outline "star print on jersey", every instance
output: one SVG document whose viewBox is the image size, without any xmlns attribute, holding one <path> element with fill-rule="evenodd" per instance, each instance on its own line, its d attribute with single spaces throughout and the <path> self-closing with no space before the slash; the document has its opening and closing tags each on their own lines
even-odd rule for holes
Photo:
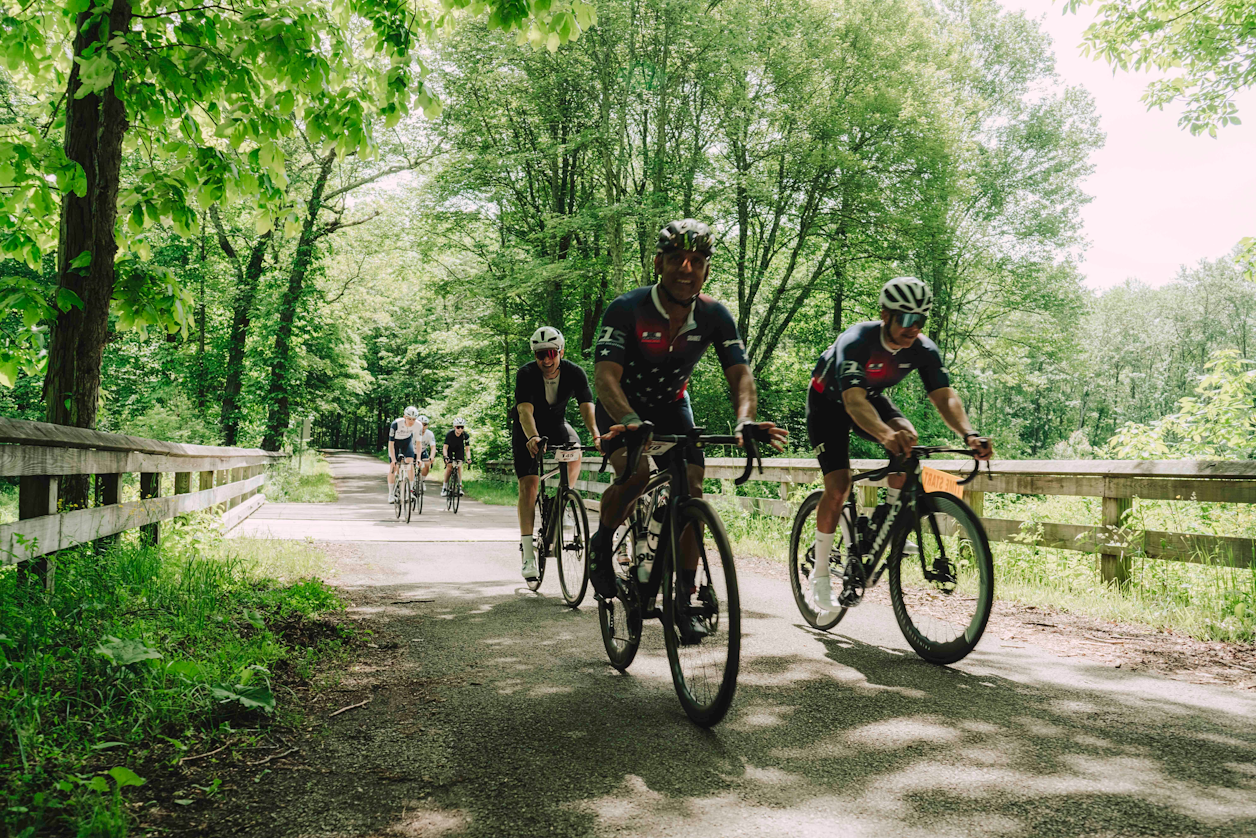
<svg viewBox="0 0 1256 838">
<path fill-rule="evenodd" d="M 893 352 L 884 345 L 881 335 L 882 325 L 878 320 L 854 325 L 841 334 L 835 342 L 822 353 L 813 371 L 812 388 L 835 401 L 841 402 L 841 392 L 852 387 L 867 389 L 869 397 L 877 395 L 901 382 L 913 369 L 918 371 L 927 393 L 950 385 L 949 374 L 943 365 L 939 350 L 930 339 L 922 335 L 909 347 Z"/>
<path fill-rule="evenodd" d="M 675 402 L 683 397 L 694 368 L 708 346 L 713 344 L 723 368 L 747 363 L 743 343 L 731 314 L 725 306 L 706 295 L 700 295 L 691 309 L 688 321 L 671 338 L 672 326 L 659 298 L 657 286 L 644 286 L 620 296 L 607 307 L 597 347 L 597 359 L 621 364 L 624 370 L 620 383 L 630 404 L 637 409 L 663 406 Z"/>
</svg>

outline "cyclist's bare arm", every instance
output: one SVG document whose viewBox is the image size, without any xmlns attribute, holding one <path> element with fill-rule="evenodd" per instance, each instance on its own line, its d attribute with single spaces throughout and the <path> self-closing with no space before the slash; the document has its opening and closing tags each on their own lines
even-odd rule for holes
<svg viewBox="0 0 1256 838">
<path fill-rule="evenodd" d="M 736 420 L 733 427 L 739 426 L 743 421 L 753 422 L 757 414 L 757 389 L 753 374 L 749 366 L 745 364 L 736 364 L 724 369 L 735 409 Z M 779 450 L 783 450 L 783 441 L 789 433 L 785 428 L 778 428 L 772 422 L 759 422 L 760 426 L 768 429 L 772 435 L 772 445 Z"/>
<path fill-rule="evenodd" d="M 600 449 L 600 442 L 601 436 L 596 423 L 595 406 L 594 402 L 583 402 L 579 404 L 579 409 L 583 420 L 593 439 L 594 445 Z"/>
<path fill-rule="evenodd" d="M 390 464 L 391 467 L 395 468 L 397 458 L 395 454 L 395 444 L 393 440 L 389 438 L 388 445 L 388 449 Z"/>
<path fill-rule="evenodd" d="M 906 455 L 910 454 L 911 448 L 917 441 L 915 433 L 905 428 L 892 427 L 881 419 L 877 411 L 868 400 L 867 390 L 860 387 L 852 387 L 842 391 L 842 400 L 848 414 L 860 427 L 894 454 Z"/>
<path fill-rule="evenodd" d="M 604 429 L 603 438 L 612 437 L 625 428 L 630 430 L 639 426 L 635 422 L 627 426 L 619 424 L 624 417 L 634 412 L 623 391 L 621 383 L 624 368 L 621 364 L 610 361 L 598 361 L 595 366 L 595 381 L 597 392 L 605 410 L 618 423 L 611 429 Z"/>
<path fill-rule="evenodd" d="M 959 396 L 952 387 L 942 387 L 929 393 L 928 396 L 949 428 L 965 439 L 966 443 L 974 450 L 976 458 L 980 460 L 989 460 L 993 454 L 993 447 L 988 440 L 980 440 L 973 435 L 974 430 Z"/>
<path fill-rule="evenodd" d="M 535 423 L 534 406 L 529 402 L 521 402 L 516 405 L 519 422 L 527 440 L 526 444 L 529 452 L 535 455 L 539 447 L 539 434 Z"/>
</svg>

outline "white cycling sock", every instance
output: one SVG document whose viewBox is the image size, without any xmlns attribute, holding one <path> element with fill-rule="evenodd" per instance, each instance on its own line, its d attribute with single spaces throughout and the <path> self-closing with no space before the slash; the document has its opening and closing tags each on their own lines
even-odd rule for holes
<svg viewBox="0 0 1256 838">
<path fill-rule="evenodd" d="M 814 576 L 819 577 L 829 574 L 829 558 L 835 538 L 835 533 L 824 533 L 817 530 L 815 541 L 815 567 Z"/>
<path fill-rule="evenodd" d="M 524 563 L 534 560 L 534 552 L 533 535 L 521 535 L 521 540 Z"/>
</svg>

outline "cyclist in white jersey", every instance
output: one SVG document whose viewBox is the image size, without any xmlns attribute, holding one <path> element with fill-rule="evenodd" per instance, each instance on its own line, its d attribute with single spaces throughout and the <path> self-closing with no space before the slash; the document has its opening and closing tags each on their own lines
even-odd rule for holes
<svg viewBox="0 0 1256 838">
<path fill-rule="evenodd" d="M 421 430 L 419 422 L 419 413 L 417 407 L 409 406 L 405 408 L 403 417 L 397 419 L 392 422 L 389 429 L 388 448 L 390 467 L 388 478 L 389 494 L 389 503 L 396 502 L 396 477 L 402 462 L 413 462 L 416 457 L 416 439 Z"/>
<path fill-rule="evenodd" d="M 431 468 L 435 453 L 435 439 L 434 434 L 429 428 L 429 418 L 425 415 L 419 415 L 418 422 L 422 429 L 418 437 L 418 450 L 421 474 L 420 479 L 422 480 L 426 478 Z"/>
</svg>

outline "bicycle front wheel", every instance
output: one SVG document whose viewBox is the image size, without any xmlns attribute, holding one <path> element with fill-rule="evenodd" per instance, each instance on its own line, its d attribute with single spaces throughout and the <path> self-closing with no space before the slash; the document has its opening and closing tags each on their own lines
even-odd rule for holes
<svg viewBox="0 0 1256 838">
<path fill-rule="evenodd" d="M 525 580 L 528 588 L 533 591 L 537 591 L 541 586 L 545 572 L 547 560 L 547 548 L 545 526 L 547 519 L 545 512 L 545 503 L 546 499 L 543 491 L 539 491 L 534 510 L 533 541 L 537 565 L 537 574 L 535 578 Z"/>
<path fill-rule="evenodd" d="M 567 605 L 573 608 L 578 607 L 586 593 L 587 583 L 587 552 L 589 541 L 589 525 L 583 501 L 579 494 L 568 488 L 562 499 L 556 542 L 559 555 L 558 569 L 563 597 Z"/>
<path fill-rule="evenodd" d="M 412 502 L 415 507 L 416 514 L 422 515 L 423 503 L 425 492 L 424 478 L 420 475 L 416 477 L 415 486 L 415 490 L 412 494 Z"/>
<path fill-rule="evenodd" d="M 613 567 L 617 576 L 619 589 L 627 594 L 629 600 L 619 597 L 609 600 L 598 600 L 599 620 L 604 646 L 612 666 L 620 671 L 625 671 L 633 661 L 639 647 L 643 623 L 641 607 L 635 596 L 635 589 L 628 577 L 636 569 L 617 555 Z M 635 539 L 634 518 L 630 518 L 628 523 L 617 532 L 615 542 L 619 552 L 626 551 L 628 556 L 633 555 Z"/>
<path fill-rule="evenodd" d="M 404 507 L 406 524 L 410 522 L 413 508 L 411 489 L 411 485 L 409 479 L 402 479 L 400 487 L 399 485 L 402 506 Z"/>
<path fill-rule="evenodd" d="M 462 495 L 462 485 L 461 468 L 455 470 L 454 485 L 453 489 L 451 493 L 452 497 L 452 511 L 457 514 L 460 504 L 460 499 Z"/>
<path fill-rule="evenodd" d="M 392 501 L 397 519 L 400 519 L 402 510 L 401 495 L 401 487 L 400 483 L 405 481 L 403 475 L 398 474 L 398 482 L 394 482 L 393 489 L 395 493 L 395 499 Z"/>
<path fill-rule="evenodd" d="M 792 526 L 789 549 L 789 578 L 797 608 L 808 624 L 825 632 L 834 627 L 843 617 L 847 610 L 844 606 L 832 612 L 822 612 L 817 609 L 811 595 L 811 577 L 815 563 L 814 543 L 816 532 L 815 518 L 822 491 L 817 490 L 806 498 L 797 512 Z M 843 566 L 841 557 L 845 552 L 845 546 L 840 534 L 835 538 L 834 553 L 829 556 L 829 569 L 832 591 L 841 591 L 843 582 L 842 576 Z"/>
<path fill-rule="evenodd" d="M 682 550 L 685 531 L 691 529 L 697 541 L 698 564 L 693 588 L 689 590 L 679 581 L 682 558 L 669 555 L 663 579 L 664 637 L 674 685 L 683 708 L 692 721 L 704 727 L 714 726 L 726 715 L 735 693 L 740 651 L 740 605 L 733 555 L 725 529 L 717 513 L 702 499 L 690 499 L 681 505 L 672 524 L 680 529 Z"/>
<path fill-rule="evenodd" d="M 897 536 L 888 570 L 890 591 L 895 617 L 907 641 L 921 658 L 932 663 L 949 664 L 961 660 L 973 650 L 984 632 L 992 609 L 994 586 L 993 562 L 986 533 L 979 519 L 963 501 L 947 493 L 935 492 L 921 496 L 917 519 L 910 532 L 904 531 Z"/>
</svg>

